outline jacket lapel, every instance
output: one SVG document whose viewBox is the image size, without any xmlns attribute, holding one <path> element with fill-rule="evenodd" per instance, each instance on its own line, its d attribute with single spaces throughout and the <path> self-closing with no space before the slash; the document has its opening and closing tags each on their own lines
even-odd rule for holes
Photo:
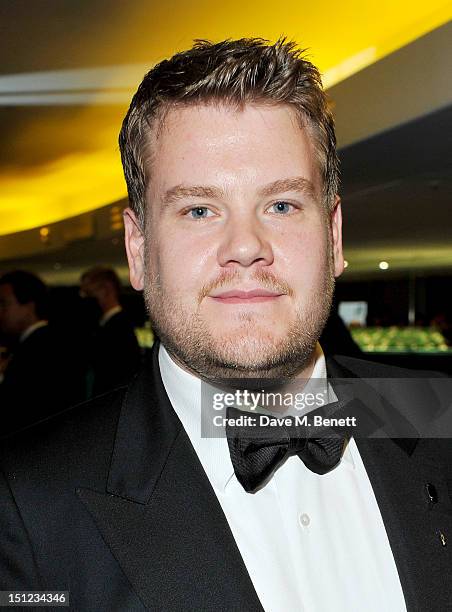
<svg viewBox="0 0 452 612">
<path fill-rule="evenodd" d="M 130 387 L 122 406 L 107 486 L 107 493 L 82 489 L 77 493 L 91 514 L 107 544 L 145 606 L 154 610 L 200 610 L 239 609 L 262 612 L 262 608 L 222 510 L 187 435 L 169 401 L 160 377 L 158 361 L 158 345 L 156 345 L 148 362 Z"/>
<path fill-rule="evenodd" d="M 433 610 L 443 610 L 450 609 L 452 594 L 450 575 L 452 564 L 452 507 L 445 475 L 439 456 L 437 440 L 408 438 L 390 439 L 386 438 L 362 439 L 356 441 L 377 500 L 398 571 L 408 611 Z M 332 378 L 333 389 L 335 378 L 349 378 L 358 376 L 332 359 L 328 359 L 328 373 Z M 375 398 L 375 391 L 368 386 L 369 400 L 371 405 L 379 404 L 379 398 Z M 434 410 L 434 406 L 413 407 L 413 412 L 430 409 Z M 404 414 L 405 409 L 398 406 L 393 411 Z M 391 408 L 385 401 L 386 409 Z"/>
</svg>

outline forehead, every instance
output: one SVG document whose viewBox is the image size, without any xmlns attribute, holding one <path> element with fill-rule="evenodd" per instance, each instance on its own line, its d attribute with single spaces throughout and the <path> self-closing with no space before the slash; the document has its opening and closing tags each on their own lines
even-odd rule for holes
<svg viewBox="0 0 452 612">
<path fill-rule="evenodd" d="M 152 139 L 152 159 L 147 162 L 148 190 L 157 191 L 170 188 L 175 183 L 218 184 L 237 187 L 261 187 L 267 183 L 293 176 L 304 176 L 320 189 L 320 175 L 318 171 L 313 140 L 309 130 L 301 125 L 300 118 L 292 108 L 286 105 L 249 104 L 240 109 L 224 104 L 201 104 L 172 108 L 166 114 L 162 124 Z"/>
</svg>

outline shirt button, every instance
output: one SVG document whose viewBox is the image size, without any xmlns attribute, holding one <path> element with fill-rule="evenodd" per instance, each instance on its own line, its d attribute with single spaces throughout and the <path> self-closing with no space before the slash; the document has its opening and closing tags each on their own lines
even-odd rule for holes
<svg viewBox="0 0 452 612">
<path fill-rule="evenodd" d="M 310 517 L 305 513 L 303 513 L 299 515 L 299 522 L 301 526 L 305 527 L 309 526 L 310 522 Z"/>
</svg>

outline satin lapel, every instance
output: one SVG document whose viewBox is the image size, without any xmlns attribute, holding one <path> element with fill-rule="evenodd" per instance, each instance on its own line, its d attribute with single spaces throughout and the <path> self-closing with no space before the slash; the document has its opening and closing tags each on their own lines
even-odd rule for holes
<svg viewBox="0 0 452 612">
<path fill-rule="evenodd" d="M 153 610 L 206 610 L 238 609 L 262 612 L 262 608 L 221 508 L 192 446 L 166 395 L 160 376 L 158 364 L 158 347 L 154 348 L 150 363 L 133 384 L 123 404 L 106 493 L 82 489 L 78 493 L 97 525 L 104 539 L 145 606 Z"/>
<path fill-rule="evenodd" d="M 450 578 L 452 563 L 452 506 L 442 464 L 438 457 L 435 440 L 397 439 L 355 439 L 378 503 L 398 571 L 408 611 L 443 611 L 452 609 L 452 582 Z M 330 358 L 328 364 L 328 373 L 336 378 L 357 376 Z M 437 495 L 437 501 L 432 503 L 427 492 L 427 484 Z M 369 394 L 374 391 L 369 386 Z"/>
</svg>

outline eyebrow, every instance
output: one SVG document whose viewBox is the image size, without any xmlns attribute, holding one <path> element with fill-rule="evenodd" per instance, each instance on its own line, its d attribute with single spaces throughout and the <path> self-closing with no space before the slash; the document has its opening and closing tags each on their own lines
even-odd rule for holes
<svg viewBox="0 0 452 612">
<path fill-rule="evenodd" d="M 165 192 L 162 201 L 163 206 L 172 204 L 182 199 L 193 198 L 221 199 L 224 195 L 224 191 L 218 187 L 212 186 L 193 185 L 193 186 L 176 185 Z M 264 197 L 269 197 L 283 192 L 294 191 L 304 193 L 313 199 L 316 199 L 316 191 L 313 183 L 309 180 L 303 177 L 291 177 L 293 178 L 280 179 L 268 184 L 259 190 L 259 196 Z"/>
<path fill-rule="evenodd" d="M 165 194 L 162 200 L 162 204 L 166 206 L 176 202 L 179 200 L 187 198 L 198 198 L 219 199 L 224 195 L 222 190 L 213 186 L 189 186 L 177 185 L 168 190 Z"/>
<path fill-rule="evenodd" d="M 290 178 L 277 180 L 265 186 L 259 191 L 259 195 L 262 196 L 267 197 L 275 195 L 279 193 L 294 191 L 304 193 L 314 199 L 316 198 L 316 191 L 313 183 L 309 180 L 303 177 L 294 177 Z"/>
</svg>

